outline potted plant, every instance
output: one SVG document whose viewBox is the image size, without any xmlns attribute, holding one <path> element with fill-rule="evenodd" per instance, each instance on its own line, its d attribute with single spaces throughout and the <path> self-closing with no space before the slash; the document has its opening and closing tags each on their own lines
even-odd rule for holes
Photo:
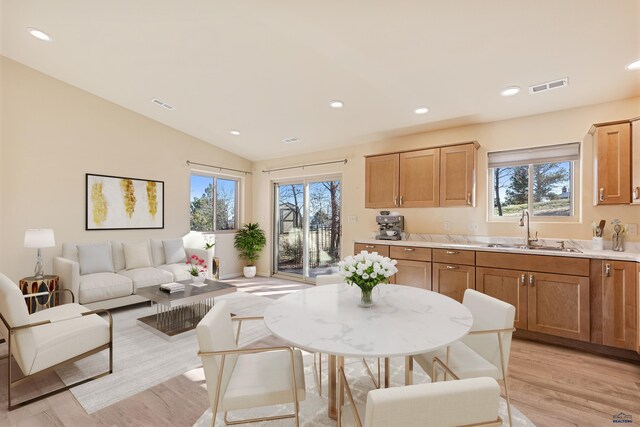
<svg viewBox="0 0 640 427">
<path fill-rule="evenodd" d="M 339 274 L 343 276 L 347 284 L 358 286 L 361 291 L 360 305 L 366 307 L 374 305 L 375 301 L 373 291 L 377 285 L 389 283 L 389 278 L 394 275 L 398 271 L 396 267 L 397 261 L 391 259 L 380 255 L 376 252 L 370 253 L 365 250 L 354 256 L 347 256 L 344 261 L 338 262 Z"/>
<path fill-rule="evenodd" d="M 190 259 L 186 263 L 188 267 L 187 271 L 191 276 L 193 283 L 202 283 L 205 281 L 207 272 L 207 266 L 204 259 L 202 259 L 195 255 L 192 255 Z"/>
<path fill-rule="evenodd" d="M 239 252 L 240 258 L 247 260 L 249 265 L 244 267 L 243 270 L 244 277 L 251 278 L 256 275 L 256 267 L 254 264 L 259 257 L 266 244 L 266 236 L 264 231 L 260 228 L 258 223 L 247 223 L 236 233 L 234 241 L 234 246 Z"/>
</svg>

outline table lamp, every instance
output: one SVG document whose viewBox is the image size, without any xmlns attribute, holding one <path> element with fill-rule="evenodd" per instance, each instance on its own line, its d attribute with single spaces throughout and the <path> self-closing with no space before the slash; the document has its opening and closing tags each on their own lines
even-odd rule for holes
<svg viewBox="0 0 640 427">
<path fill-rule="evenodd" d="M 24 246 L 28 248 L 37 248 L 37 259 L 34 277 L 38 279 L 43 278 L 43 266 L 41 248 L 55 247 L 54 233 L 52 229 L 29 229 L 25 231 Z"/>
</svg>

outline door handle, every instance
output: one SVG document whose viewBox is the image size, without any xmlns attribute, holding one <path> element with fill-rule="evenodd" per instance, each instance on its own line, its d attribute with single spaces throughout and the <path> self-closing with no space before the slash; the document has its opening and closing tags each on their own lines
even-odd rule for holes
<svg viewBox="0 0 640 427">
<path fill-rule="evenodd" d="M 529 282 L 530 286 L 532 286 L 533 287 L 535 282 L 535 278 L 533 274 L 530 274 L 529 277 Z"/>
<path fill-rule="evenodd" d="M 520 278 L 522 286 L 523 284 L 523 287 L 526 283 L 526 274 L 522 274 Z"/>
<path fill-rule="evenodd" d="M 456 270 L 460 268 L 458 266 L 448 265 L 445 267 L 450 270 Z"/>
<path fill-rule="evenodd" d="M 600 188 L 599 191 L 599 201 L 604 201 L 604 188 Z"/>
<path fill-rule="evenodd" d="M 610 277 L 611 273 L 611 264 L 607 263 L 605 265 L 605 275 L 608 277 Z"/>
<path fill-rule="evenodd" d="M 459 251 L 452 251 L 448 250 L 447 252 L 446 250 L 446 254 L 450 255 L 454 255 L 459 254 Z"/>
<path fill-rule="evenodd" d="M 467 205 L 471 205 L 472 203 L 472 193 L 469 192 L 467 196 Z"/>
</svg>

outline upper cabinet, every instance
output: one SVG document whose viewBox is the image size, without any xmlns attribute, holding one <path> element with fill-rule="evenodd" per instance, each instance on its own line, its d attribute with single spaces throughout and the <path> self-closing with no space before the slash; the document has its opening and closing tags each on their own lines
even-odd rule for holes
<svg viewBox="0 0 640 427">
<path fill-rule="evenodd" d="M 593 136 L 593 150 L 595 189 L 594 187 L 595 205 L 622 204 L 631 204 L 631 125 L 629 121 L 593 125 L 590 132 Z"/>
<path fill-rule="evenodd" d="M 455 145 L 366 157 L 365 196 L 365 208 L 373 208 L 459 206 L 475 206 L 475 194 L 478 142 L 471 142 Z"/>
<path fill-rule="evenodd" d="M 640 204 L 640 117 L 632 120 L 632 160 L 632 203 L 636 204 Z"/>
</svg>

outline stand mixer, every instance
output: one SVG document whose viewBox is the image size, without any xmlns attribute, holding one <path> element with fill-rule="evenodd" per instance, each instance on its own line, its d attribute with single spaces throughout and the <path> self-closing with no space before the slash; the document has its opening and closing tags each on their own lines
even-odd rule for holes
<svg viewBox="0 0 640 427">
<path fill-rule="evenodd" d="M 404 229 L 404 217 L 401 215 L 390 215 L 376 215 L 376 221 L 379 227 L 379 233 L 376 237 L 376 239 L 385 240 L 402 240 L 402 233 Z"/>
</svg>

